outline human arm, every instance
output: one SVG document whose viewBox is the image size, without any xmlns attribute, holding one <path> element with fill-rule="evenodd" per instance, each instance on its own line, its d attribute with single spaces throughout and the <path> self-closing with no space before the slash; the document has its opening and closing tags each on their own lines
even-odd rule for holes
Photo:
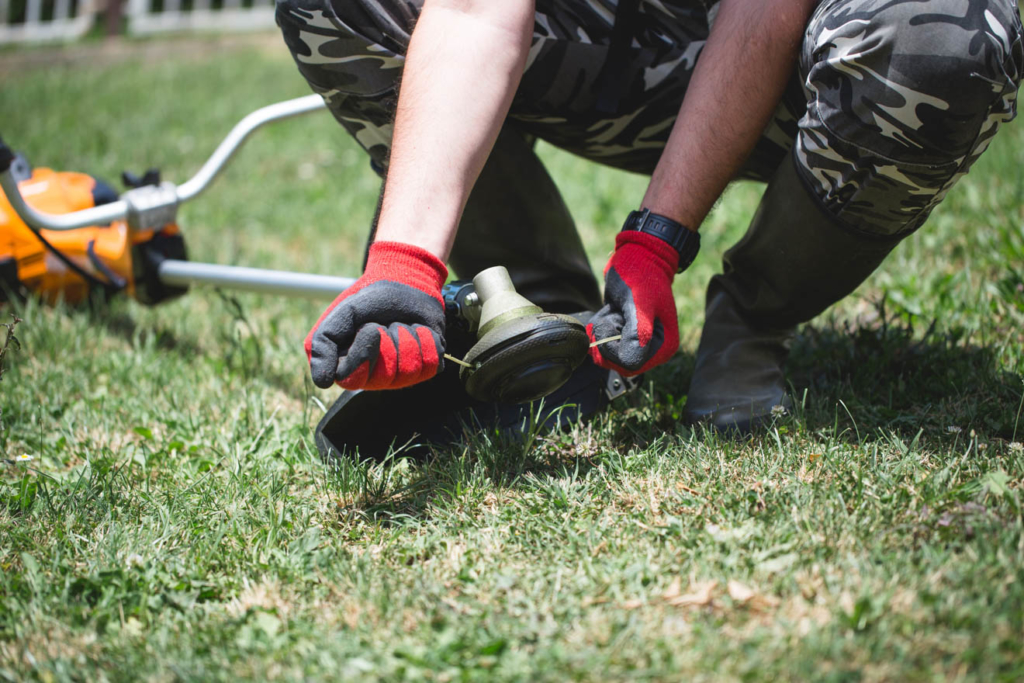
<svg viewBox="0 0 1024 683">
<path fill-rule="evenodd" d="M 819 0 L 721 0 L 719 14 L 696 66 L 674 127 L 650 182 L 641 206 L 696 231 L 730 180 L 734 178 L 769 121 L 791 75 L 808 18 Z M 655 236 L 633 232 L 618 235 L 615 252 L 606 268 L 605 306 L 587 328 L 593 341 L 621 335 L 622 339 L 592 349 L 594 362 L 627 374 L 639 374 L 668 360 L 678 348 L 678 324 L 671 286 L 678 262 L 674 252 Z"/>
<path fill-rule="evenodd" d="M 735 176 L 764 130 L 781 97 L 795 65 L 796 57 L 811 12 L 821 0 L 721 0 L 718 16 L 696 66 L 679 114 L 644 197 L 641 206 L 697 230 L 727 185 Z"/>
<path fill-rule="evenodd" d="M 396 389 L 432 378 L 443 366 L 445 324 L 441 288 L 447 275 L 446 262 L 468 196 L 496 139 L 522 75 L 532 33 L 534 0 L 426 0 L 410 41 L 398 101 L 390 161 L 375 242 L 370 251 L 364 275 L 333 302 L 307 336 L 305 347 L 314 383 L 325 388 L 335 381 L 347 389 Z"/>
<path fill-rule="evenodd" d="M 426 0 L 411 39 L 398 102 L 390 162 L 377 231 L 377 240 L 405 242 L 422 248 L 445 261 L 453 244 L 458 223 L 472 188 L 494 144 L 522 76 L 532 34 L 535 0 Z"/>
</svg>

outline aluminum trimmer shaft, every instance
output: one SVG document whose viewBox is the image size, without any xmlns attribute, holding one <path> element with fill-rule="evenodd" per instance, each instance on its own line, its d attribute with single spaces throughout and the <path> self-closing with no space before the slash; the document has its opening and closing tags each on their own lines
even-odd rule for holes
<svg viewBox="0 0 1024 683">
<path fill-rule="evenodd" d="M 202 285 L 242 291 L 318 299 L 332 299 L 354 283 L 354 278 L 338 277 L 234 266 L 201 263 L 169 259 L 161 262 L 158 267 L 158 277 L 164 284 L 176 287 Z"/>
</svg>

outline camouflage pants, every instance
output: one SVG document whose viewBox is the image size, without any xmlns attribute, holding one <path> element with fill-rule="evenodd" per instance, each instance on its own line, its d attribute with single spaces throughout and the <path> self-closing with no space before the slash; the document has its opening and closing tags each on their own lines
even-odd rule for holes
<svg viewBox="0 0 1024 683">
<path fill-rule="evenodd" d="M 807 27 L 797 71 L 774 117 L 740 175 L 765 181 L 793 148 L 800 174 L 839 221 L 856 230 L 893 237 L 915 231 L 987 146 L 1001 124 L 1014 118 L 1016 96 L 1024 67 L 1021 22 L 1015 0 L 821 0 Z M 601 73 L 610 54 L 617 0 L 537 0 L 534 37 L 522 83 L 513 101 L 509 121 L 526 136 L 539 138 L 588 159 L 631 171 L 651 173 L 664 146 L 717 11 L 717 0 L 640 0 L 631 38 L 614 78 Z M 367 150 L 379 170 L 386 166 L 397 87 L 405 51 L 423 0 L 278 0 L 276 17 L 301 72 L 344 127 Z"/>
</svg>

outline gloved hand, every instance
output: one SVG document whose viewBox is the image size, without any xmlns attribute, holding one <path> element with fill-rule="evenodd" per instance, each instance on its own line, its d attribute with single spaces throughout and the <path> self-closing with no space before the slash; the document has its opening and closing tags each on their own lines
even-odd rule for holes
<svg viewBox="0 0 1024 683">
<path fill-rule="evenodd" d="M 444 305 L 441 289 L 448 275 L 446 266 L 433 255 L 419 247 L 397 242 L 376 242 L 371 245 L 364 274 L 329 306 L 308 334 L 305 344 L 313 381 L 318 387 L 325 388 L 336 382 L 346 389 L 399 389 L 430 379 L 443 369 L 445 321 Z"/>
<path fill-rule="evenodd" d="M 614 370 L 625 376 L 637 375 L 665 362 L 674 354 L 679 345 L 678 321 L 673 293 L 671 287 L 679 262 L 679 255 L 671 245 L 655 236 L 633 231 L 619 233 L 616 239 L 616 248 L 605 269 L 605 306 L 594 315 L 587 327 L 588 337 L 594 342 L 620 335 L 623 339 L 592 347 L 589 352 L 596 365 Z"/>
</svg>

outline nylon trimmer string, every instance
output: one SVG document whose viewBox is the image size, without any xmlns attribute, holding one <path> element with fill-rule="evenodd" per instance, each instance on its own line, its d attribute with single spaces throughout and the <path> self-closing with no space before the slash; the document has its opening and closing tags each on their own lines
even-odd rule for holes
<svg viewBox="0 0 1024 683">
<path fill-rule="evenodd" d="M 622 340 L 622 335 L 617 335 L 596 341 L 590 344 L 590 348 L 597 347 L 612 342 Z M 464 367 L 471 369 L 475 369 L 474 365 L 457 358 L 449 354 L 443 354 L 444 358 Z"/>
<path fill-rule="evenodd" d="M 471 364 L 457 358 L 449 354 L 443 354 L 444 358 L 453 362 L 463 367 L 473 369 L 476 367 Z"/>
</svg>

